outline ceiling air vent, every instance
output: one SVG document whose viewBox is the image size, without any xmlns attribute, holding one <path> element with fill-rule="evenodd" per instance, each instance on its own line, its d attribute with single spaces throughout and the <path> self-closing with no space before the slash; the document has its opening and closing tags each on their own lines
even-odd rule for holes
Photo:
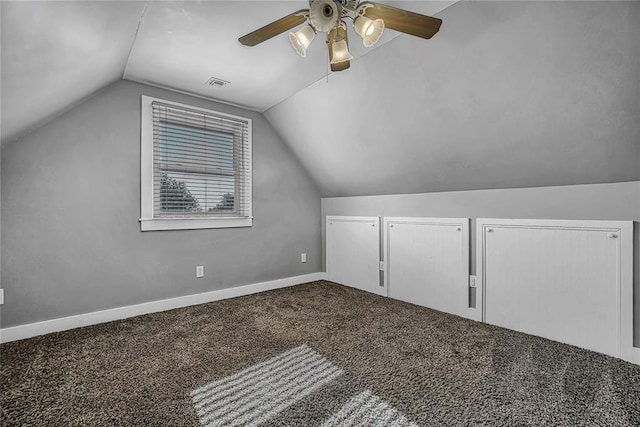
<svg viewBox="0 0 640 427">
<path fill-rule="evenodd" d="M 207 80 L 205 84 L 211 87 L 216 88 L 221 88 L 231 83 L 229 82 L 215 77 L 211 77 L 211 78 Z"/>
</svg>

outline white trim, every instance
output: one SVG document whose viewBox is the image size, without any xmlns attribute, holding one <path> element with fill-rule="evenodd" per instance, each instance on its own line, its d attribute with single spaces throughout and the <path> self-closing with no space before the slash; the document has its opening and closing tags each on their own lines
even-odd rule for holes
<svg viewBox="0 0 640 427">
<path fill-rule="evenodd" d="M 252 294 L 265 291 L 292 286 L 324 279 L 325 272 L 314 273 L 218 290 L 138 304 L 60 318 L 0 329 L 0 343 L 4 343 L 50 333 L 122 319 L 146 314 L 195 305 Z"/>
<path fill-rule="evenodd" d="M 153 219 L 141 218 L 141 231 L 172 230 L 194 229 L 217 228 L 251 227 L 253 218 L 230 218 L 222 217 L 220 218 L 178 218 L 172 219 L 168 218 L 162 219 Z"/>
<path fill-rule="evenodd" d="M 141 218 L 153 218 L 153 131 L 152 108 L 151 104 L 155 98 L 143 95 L 141 97 L 141 192 L 140 196 L 141 204 Z"/>
<path fill-rule="evenodd" d="M 620 358 L 630 362 L 634 362 L 634 311 L 633 256 L 633 241 L 634 235 L 633 228 L 634 226 L 632 221 L 619 221 L 620 225 L 620 274 L 619 281 L 620 291 L 619 295 L 620 317 L 619 323 L 620 333 L 619 340 Z M 634 363 L 640 363 L 637 359 Z"/>
<path fill-rule="evenodd" d="M 485 237 L 487 228 L 509 227 L 552 228 L 583 230 L 599 230 L 614 231 L 619 233 L 620 273 L 618 280 L 618 308 L 620 316 L 618 326 L 618 357 L 629 362 L 640 364 L 640 348 L 634 347 L 633 340 L 633 221 L 568 220 L 509 219 L 479 218 L 476 221 L 476 274 L 484 290 L 485 276 Z M 485 292 L 483 292 L 482 304 L 483 308 L 483 322 L 486 322 L 485 305 L 486 301 Z"/>
<path fill-rule="evenodd" d="M 145 95 L 141 95 L 141 178 L 140 208 L 141 216 L 140 220 L 141 231 L 219 228 L 252 227 L 252 173 L 252 119 L 199 107 L 162 99 Z M 198 218 L 154 218 L 153 213 L 153 134 L 152 105 L 154 101 L 184 109 L 205 113 L 240 121 L 246 122 L 249 139 L 247 155 L 242 159 L 249 163 L 248 167 L 249 171 L 246 184 L 249 190 L 245 196 L 245 205 L 249 208 L 248 218 L 234 217 L 230 218 L 220 217 Z"/>
<path fill-rule="evenodd" d="M 372 216 L 326 216 L 326 222 L 332 221 L 349 222 L 366 222 L 364 223 L 372 222 L 380 221 L 380 217 Z"/>
</svg>

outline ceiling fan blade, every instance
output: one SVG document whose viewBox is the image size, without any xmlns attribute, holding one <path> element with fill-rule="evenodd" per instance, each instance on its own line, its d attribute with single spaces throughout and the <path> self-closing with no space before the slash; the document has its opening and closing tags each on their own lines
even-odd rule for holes
<svg viewBox="0 0 640 427">
<path fill-rule="evenodd" d="M 307 20 L 308 13 L 308 9 L 304 9 L 293 13 L 271 23 L 261 28 L 243 36 L 238 39 L 240 43 L 246 46 L 254 46 L 295 27 L 303 23 Z"/>
<path fill-rule="evenodd" d="M 328 44 L 329 57 L 330 61 L 332 60 L 333 46 L 336 35 L 340 34 L 341 37 L 346 37 L 346 31 L 341 27 L 330 30 L 327 36 Z M 350 61 L 348 60 L 333 64 L 330 64 L 331 71 L 336 72 L 345 70 L 350 68 Z"/>
<path fill-rule="evenodd" d="M 439 31 L 442 21 L 441 19 L 432 17 L 377 3 L 367 2 L 362 4 L 367 6 L 364 12 L 364 16 L 371 19 L 383 19 L 386 27 L 401 32 L 422 38 L 429 39 Z"/>
</svg>

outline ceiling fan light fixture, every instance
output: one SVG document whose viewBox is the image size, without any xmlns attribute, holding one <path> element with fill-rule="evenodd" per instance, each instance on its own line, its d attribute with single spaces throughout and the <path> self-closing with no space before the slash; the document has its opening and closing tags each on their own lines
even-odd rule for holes
<svg viewBox="0 0 640 427">
<path fill-rule="evenodd" d="M 328 32 L 337 25 L 340 19 L 341 15 L 340 9 L 337 3 L 333 0 L 311 0 L 309 10 L 309 22 L 317 31 L 324 32 Z"/>
<path fill-rule="evenodd" d="M 351 60 L 353 58 L 348 49 L 347 39 L 343 39 L 338 41 L 334 42 L 332 46 L 331 59 L 330 64 L 336 64 Z"/>
<path fill-rule="evenodd" d="M 365 47 L 370 47 L 376 44 L 382 36 L 385 26 L 383 19 L 370 19 L 364 16 L 358 16 L 353 22 L 353 26 L 357 34 L 363 39 L 363 43 Z"/>
<path fill-rule="evenodd" d="M 308 47 L 315 37 L 315 31 L 310 25 L 306 25 L 296 32 L 289 32 L 289 39 L 294 50 L 302 57 L 306 57 L 306 51 Z"/>
<path fill-rule="evenodd" d="M 304 27 L 295 32 L 289 32 L 289 38 L 292 46 L 301 57 L 305 57 L 307 49 L 317 33 L 326 33 L 331 72 L 346 70 L 350 68 L 352 56 L 349 51 L 346 19 L 351 19 L 354 30 L 362 39 L 365 47 L 370 47 L 378 43 L 385 28 L 429 40 L 438 32 L 442 23 L 441 19 L 428 16 L 368 0 L 308 0 L 309 9 L 302 9 L 283 17 L 239 38 L 238 41 L 245 46 L 255 46 L 280 34 L 291 31 L 306 23 Z"/>
</svg>

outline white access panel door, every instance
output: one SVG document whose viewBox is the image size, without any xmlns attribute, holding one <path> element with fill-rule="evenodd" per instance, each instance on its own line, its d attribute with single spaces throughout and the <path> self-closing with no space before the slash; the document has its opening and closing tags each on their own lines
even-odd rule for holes
<svg viewBox="0 0 640 427">
<path fill-rule="evenodd" d="M 389 297 L 477 320 L 481 320 L 481 304 L 477 309 L 469 307 L 469 218 L 398 218 L 384 217 L 384 256 Z"/>
<path fill-rule="evenodd" d="M 378 217 L 340 216 L 328 216 L 326 220 L 326 264 L 328 280 L 338 283 L 381 295 L 387 296 L 386 287 L 380 285 L 380 221 Z"/>
<path fill-rule="evenodd" d="M 588 349 L 621 358 L 621 341 L 628 347 L 623 354 L 632 348 L 632 277 L 631 268 L 633 223 L 620 221 L 493 220 L 478 219 L 478 254 L 482 254 L 482 262 L 477 265 L 483 277 L 485 322 Z"/>
</svg>

